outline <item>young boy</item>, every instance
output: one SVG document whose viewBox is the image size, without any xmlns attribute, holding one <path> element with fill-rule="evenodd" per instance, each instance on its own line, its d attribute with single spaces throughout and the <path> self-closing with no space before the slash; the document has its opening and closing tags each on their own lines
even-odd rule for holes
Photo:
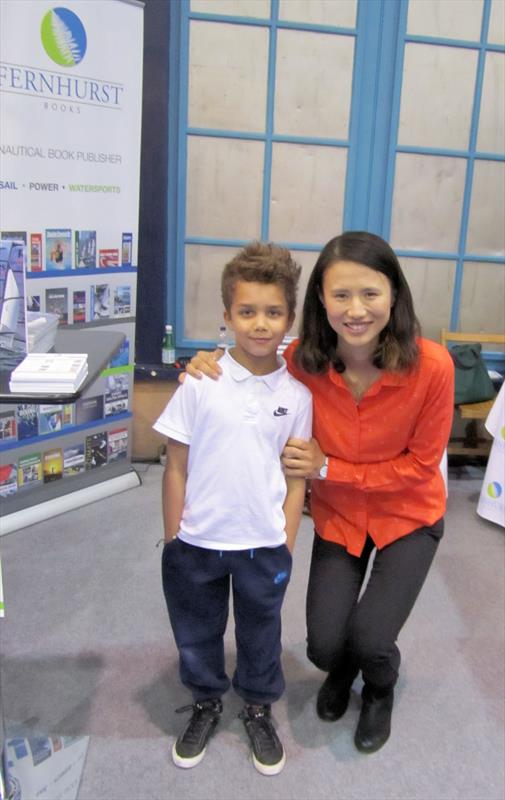
<svg viewBox="0 0 505 800">
<path fill-rule="evenodd" d="M 240 716 L 250 737 L 254 766 L 264 775 L 275 775 L 283 769 L 286 755 L 271 720 L 271 704 L 280 697 L 285 687 L 281 664 L 281 607 L 291 571 L 292 552 L 304 502 L 305 480 L 285 478 L 279 457 L 289 437 L 311 438 L 312 404 L 310 392 L 288 374 L 284 360 L 277 356 L 277 349 L 293 322 L 300 267 L 292 260 L 289 251 L 271 244 L 255 243 L 247 246 L 226 265 L 221 279 L 225 321 L 235 335 L 235 346 L 219 360 L 223 374 L 219 380 L 186 378 L 153 427 L 168 437 L 166 467 L 163 480 L 163 507 L 165 539 L 162 561 L 163 589 L 179 655 L 181 682 L 192 692 L 194 704 L 178 710 L 192 710 L 191 719 L 173 746 L 172 755 L 175 765 L 189 768 L 199 764 L 222 711 L 221 697 L 231 684 L 225 670 L 223 638 L 228 618 L 230 581 L 232 586 L 237 656 L 232 685 L 245 704 Z"/>
</svg>

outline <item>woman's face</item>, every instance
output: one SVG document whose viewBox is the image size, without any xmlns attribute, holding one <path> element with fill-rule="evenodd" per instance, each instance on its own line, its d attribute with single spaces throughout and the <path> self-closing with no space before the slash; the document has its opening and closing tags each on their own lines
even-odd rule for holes
<svg viewBox="0 0 505 800">
<path fill-rule="evenodd" d="M 381 332 L 388 323 L 394 301 L 394 295 L 390 281 L 384 274 L 366 266 L 349 261 L 335 261 L 326 269 L 323 278 L 321 301 L 326 311 L 329 324 L 339 337 L 339 350 L 355 347 L 365 348 L 371 353 L 375 349 Z"/>
</svg>

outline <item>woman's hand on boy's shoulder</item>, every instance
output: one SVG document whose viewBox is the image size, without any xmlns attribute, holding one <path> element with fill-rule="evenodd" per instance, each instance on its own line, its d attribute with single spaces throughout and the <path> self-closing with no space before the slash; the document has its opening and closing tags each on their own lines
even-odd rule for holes
<svg viewBox="0 0 505 800">
<path fill-rule="evenodd" d="M 179 375 L 178 380 L 181 385 L 186 378 L 186 373 L 198 379 L 205 375 L 213 379 L 218 379 L 222 371 L 217 361 L 222 357 L 224 351 L 218 347 L 214 352 L 204 351 L 198 351 L 187 364 L 184 372 Z"/>
</svg>

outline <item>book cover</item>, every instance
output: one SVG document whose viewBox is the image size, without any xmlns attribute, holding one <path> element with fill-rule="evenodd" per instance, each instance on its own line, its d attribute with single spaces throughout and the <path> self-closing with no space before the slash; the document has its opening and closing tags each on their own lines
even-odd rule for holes
<svg viewBox="0 0 505 800">
<path fill-rule="evenodd" d="M 32 233 L 30 236 L 30 272 L 38 272 L 42 271 L 43 267 L 42 235 L 41 233 Z"/>
<path fill-rule="evenodd" d="M 116 352 L 111 359 L 109 363 L 109 367 L 112 368 L 123 366 L 127 366 L 129 363 L 129 339 L 125 338 Z"/>
<path fill-rule="evenodd" d="M 29 488 L 41 483 L 43 478 L 42 467 L 41 453 L 33 453 L 20 457 L 18 464 L 18 490 Z"/>
<path fill-rule="evenodd" d="M 63 452 L 63 477 L 69 477 L 84 472 L 85 468 L 85 461 L 84 444 L 80 443 L 65 448 Z"/>
<path fill-rule="evenodd" d="M 78 380 L 82 375 L 87 373 L 87 354 L 77 353 L 29 353 L 17 367 L 12 371 L 11 382 L 17 383 L 32 380 L 44 384 L 59 383 L 63 382 L 72 383 Z"/>
<path fill-rule="evenodd" d="M 61 448 L 54 448 L 43 453 L 43 482 L 48 483 L 62 478 L 63 472 L 63 456 Z"/>
<path fill-rule="evenodd" d="M 108 461 L 111 462 L 127 458 L 128 442 L 128 432 L 127 428 L 123 428 L 114 430 L 108 432 Z"/>
<path fill-rule="evenodd" d="M 131 315 L 131 285 L 122 285 L 114 288 L 114 316 L 127 316 Z"/>
<path fill-rule="evenodd" d="M 72 238 L 72 234 L 71 229 L 46 229 L 45 233 L 46 243 L 46 271 L 59 271 L 71 269 L 72 265 L 72 254 L 71 250 Z"/>
<path fill-rule="evenodd" d="M 62 429 L 62 405 L 47 405 L 41 404 L 39 407 L 39 435 L 44 435 L 58 431 Z"/>
<path fill-rule="evenodd" d="M 17 427 L 15 411 L 0 412 L 0 442 L 15 440 L 17 437 Z"/>
<path fill-rule="evenodd" d="M 85 447 L 85 463 L 86 469 L 91 469 L 106 465 L 107 463 L 107 432 L 103 431 L 86 436 Z"/>
<path fill-rule="evenodd" d="M 82 424 L 103 418 L 104 403 L 104 399 L 103 395 L 96 395 L 98 396 L 80 398 L 77 400 L 76 407 L 76 424 L 78 425 Z"/>
<path fill-rule="evenodd" d="M 107 249 L 99 249 L 99 260 L 98 264 L 99 268 L 104 268 L 119 267 L 119 248 L 109 248 Z"/>
<path fill-rule="evenodd" d="M 109 284 L 98 284 L 90 286 L 90 319 L 93 320 L 103 318 L 108 318 L 110 315 L 110 288 Z"/>
<path fill-rule="evenodd" d="M 82 323 L 86 322 L 86 290 L 78 290 L 73 292 L 73 323 Z"/>
<path fill-rule="evenodd" d="M 77 230 L 75 233 L 75 266 L 77 269 L 82 268 L 96 268 L 96 231 L 88 230 Z"/>
<path fill-rule="evenodd" d="M 69 403 L 62 406 L 62 427 L 68 427 L 74 425 L 75 415 L 75 408 L 73 403 Z"/>
<path fill-rule="evenodd" d="M 16 464 L 10 464 L 6 465 L 0 465 L 0 497 L 6 497 L 14 494 L 17 490 L 17 468 Z"/>
<path fill-rule="evenodd" d="M 40 313 L 41 307 L 40 295 L 27 295 L 27 311 L 33 312 Z"/>
<path fill-rule="evenodd" d="M 122 235 L 121 260 L 122 266 L 132 266 L 132 233 L 124 232 Z"/>
<path fill-rule="evenodd" d="M 34 404 L 19 404 L 16 408 L 16 416 L 18 436 L 19 441 L 32 438 L 38 435 L 38 406 Z"/>
<path fill-rule="evenodd" d="M 68 324 L 68 292 L 67 288 L 61 287 L 56 288 L 50 288 L 45 290 L 45 298 L 46 312 L 56 314 L 59 320 L 58 323 L 59 326 Z"/>
<path fill-rule="evenodd" d="M 129 378 L 129 374 L 115 374 L 107 376 L 107 387 L 104 396 L 105 417 L 121 413 L 128 411 L 128 398 Z"/>
<path fill-rule="evenodd" d="M 10 240 L 20 242 L 25 245 L 27 244 L 27 231 L 8 231 L 2 230 L 0 234 L 0 241 Z"/>
</svg>

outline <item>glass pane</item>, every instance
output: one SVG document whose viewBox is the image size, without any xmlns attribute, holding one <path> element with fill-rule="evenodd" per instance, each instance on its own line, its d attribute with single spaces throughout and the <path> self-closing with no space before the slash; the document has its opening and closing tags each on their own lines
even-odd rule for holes
<svg viewBox="0 0 505 800">
<path fill-rule="evenodd" d="M 488 52 L 486 56 L 483 89 L 479 122 L 477 149 L 486 152 L 503 153 L 505 149 L 505 54 Z"/>
<path fill-rule="evenodd" d="M 190 126 L 245 131 L 265 131 L 268 57 L 268 32 L 266 28 L 192 21 L 190 31 L 188 119 Z"/>
<path fill-rule="evenodd" d="M 354 27 L 356 23 L 356 10 L 357 4 L 356 0 L 320 0 L 280 0 L 279 9 L 279 16 L 280 20 L 286 20 L 344 27 Z"/>
<path fill-rule="evenodd" d="M 302 267 L 302 272 L 300 278 L 297 299 L 296 319 L 289 335 L 298 336 L 302 317 L 303 306 L 306 293 L 307 284 L 314 266 L 319 255 L 319 251 L 300 251 L 292 250 L 291 253 L 296 262 Z"/>
<path fill-rule="evenodd" d="M 488 255 L 500 255 L 505 254 L 505 162 L 475 161 L 466 253 L 482 253 Z"/>
<path fill-rule="evenodd" d="M 480 37 L 483 7 L 483 0 L 409 0 L 407 30 L 409 34 L 434 36 L 454 39 L 479 41 Z"/>
<path fill-rule="evenodd" d="M 456 262 L 402 257 L 400 261 L 412 293 L 415 309 L 422 328 L 422 335 L 439 342 L 441 327 L 449 327 L 453 294 Z"/>
<path fill-rule="evenodd" d="M 488 37 L 488 42 L 495 44 L 505 44 L 505 3 L 501 0 L 492 0 Z"/>
<path fill-rule="evenodd" d="M 429 250 L 455 252 L 458 246 L 460 224 L 465 182 L 466 160 L 440 156 L 432 156 L 398 153 L 396 161 L 396 165 L 391 228 L 391 243 L 396 248 Z"/>
<path fill-rule="evenodd" d="M 466 262 L 464 266 L 461 300 L 459 328 L 464 331 L 505 332 L 505 264 L 497 264 Z"/>
<path fill-rule="evenodd" d="M 455 149 L 465 149 L 469 146 L 473 96 L 478 55 L 476 51 L 457 48 L 415 44 L 406 44 L 398 140 L 400 144 Z"/>
<path fill-rule="evenodd" d="M 201 13 L 223 14 L 227 15 L 247 17 L 270 18 L 270 0 L 191 0 L 191 11 Z"/>
<path fill-rule="evenodd" d="M 219 326 L 223 324 L 223 306 L 221 298 L 221 275 L 224 267 L 236 254 L 239 248 L 202 246 L 198 245 L 187 245 L 185 249 L 185 327 L 184 334 L 186 338 L 210 340 L 217 343 Z"/>
<path fill-rule="evenodd" d="M 336 148 L 274 143 L 273 147 L 270 216 L 270 238 L 276 241 L 286 241 L 322 244 L 342 230 L 343 206 L 347 153 L 346 149 Z"/>
<path fill-rule="evenodd" d="M 190 136 L 188 142 L 186 229 L 187 235 L 220 238 L 253 239 L 261 234 L 262 189 L 264 146 L 261 142 Z"/>
<path fill-rule="evenodd" d="M 294 31 L 278 30 L 275 104 L 275 132 L 280 134 L 347 139 L 348 135 L 354 46 L 354 41 L 352 37 Z"/>
</svg>

